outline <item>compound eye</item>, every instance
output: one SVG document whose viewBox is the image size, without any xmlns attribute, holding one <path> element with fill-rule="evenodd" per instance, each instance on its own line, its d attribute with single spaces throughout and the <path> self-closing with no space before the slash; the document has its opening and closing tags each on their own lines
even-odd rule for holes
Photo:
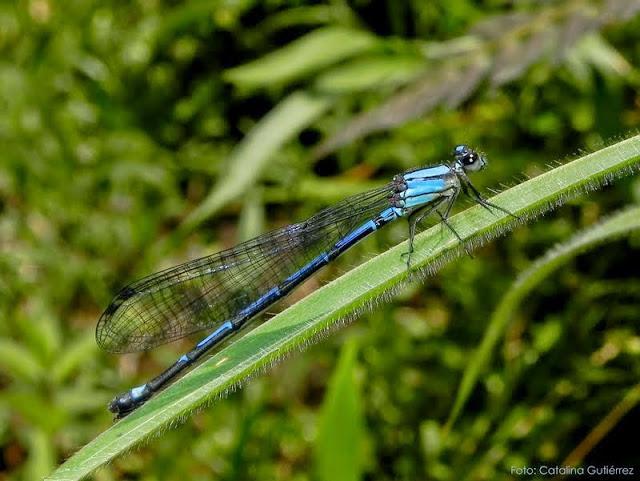
<svg viewBox="0 0 640 481">
<path fill-rule="evenodd" d="M 455 163 L 467 171 L 475 171 L 483 169 L 486 164 L 486 160 L 483 155 L 481 155 L 474 150 L 463 144 L 454 147 L 454 153 Z"/>
<path fill-rule="evenodd" d="M 473 172 L 481 170 L 485 168 L 487 163 L 486 158 L 482 155 L 472 150 L 470 150 L 461 160 L 463 168 L 467 171 Z"/>
<path fill-rule="evenodd" d="M 479 157 L 477 153 L 473 152 L 467 152 L 462 158 L 462 163 L 466 166 L 470 166 L 477 162 Z"/>
</svg>

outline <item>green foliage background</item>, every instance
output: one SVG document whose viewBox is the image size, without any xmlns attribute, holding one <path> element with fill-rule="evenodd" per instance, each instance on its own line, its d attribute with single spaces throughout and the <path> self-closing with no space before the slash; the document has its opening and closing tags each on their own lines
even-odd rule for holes
<svg viewBox="0 0 640 481">
<path fill-rule="evenodd" d="M 484 190 L 544 172 L 546 165 L 598 147 L 635 129 L 640 118 L 638 4 L 625 0 L 525 3 L 516 9 L 505 2 L 441 1 L 219 1 L 59 2 L 36 0 L 2 3 L 0 15 L 0 479 L 38 480 L 112 423 L 105 407 L 113 395 L 159 372 L 190 344 L 190 340 L 140 355 L 116 357 L 99 352 L 93 338 L 94 323 L 119 286 L 144 274 L 227 247 L 269 229 L 300 219 L 348 195 L 379 185 L 403 169 L 447 159 L 452 146 L 463 141 L 486 151 L 491 167 L 474 180 Z M 631 178 L 579 199 L 448 266 L 424 282 L 416 281 L 336 335 L 285 362 L 189 420 L 98 472 L 95 479 L 510 479 L 512 466 L 565 463 L 630 464 L 637 458 L 621 439 L 639 425 L 637 382 L 640 369 L 638 238 L 635 233 L 568 260 L 518 304 L 460 414 L 450 418 L 463 373 L 516 277 L 553 246 L 640 198 L 639 180 Z M 407 235 L 405 225 L 395 225 L 369 239 L 294 293 L 288 304 Z M 601 441 L 592 434 L 597 426 L 605 431 Z"/>
</svg>

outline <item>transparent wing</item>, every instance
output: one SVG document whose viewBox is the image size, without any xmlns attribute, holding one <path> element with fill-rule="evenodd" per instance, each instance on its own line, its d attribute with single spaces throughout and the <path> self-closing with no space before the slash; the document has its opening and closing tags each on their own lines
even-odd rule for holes
<svg viewBox="0 0 640 481">
<path fill-rule="evenodd" d="M 135 281 L 120 291 L 99 319 L 96 331 L 97 344 L 109 352 L 131 352 L 145 350 L 183 337 L 201 330 L 212 329 L 229 320 L 233 320 L 241 310 L 281 283 L 318 255 L 330 249 L 339 240 L 356 227 L 372 218 L 388 206 L 392 188 L 391 184 L 378 189 L 353 196 L 319 212 L 306 221 L 284 227 L 215 254 L 188 262 Z"/>
</svg>

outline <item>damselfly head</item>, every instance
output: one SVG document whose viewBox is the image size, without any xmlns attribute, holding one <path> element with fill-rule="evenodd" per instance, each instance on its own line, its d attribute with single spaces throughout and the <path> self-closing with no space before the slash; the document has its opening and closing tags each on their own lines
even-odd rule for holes
<svg viewBox="0 0 640 481">
<path fill-rule="evenodd" d="M 462 167 L 466 171 L 475 172 L 483 169 L 487 166 L 487 161 L 484 155 L 475 151 L 466 145 L 459 145 L 454 148 L 453 156 L 454 154 L 455 163 Z"/>
</svg>

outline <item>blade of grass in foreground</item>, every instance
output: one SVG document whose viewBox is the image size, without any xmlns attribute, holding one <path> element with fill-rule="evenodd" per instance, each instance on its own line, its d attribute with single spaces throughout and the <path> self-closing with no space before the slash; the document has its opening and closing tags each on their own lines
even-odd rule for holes
<svg viewBox="0 0 640 481">
<path fill-rule="evenodd" d="M 497 345 L 507 329 L 515 311 L 537 285 L 563 265 L 575 257 L 606 242 L 611 242 L 640 229 L 640 206 L 633 206 L 617 213 L 599 223 L 582 230 L 568 240 L 554 247 L 522 273 L 503 297 L 490 319 L 483 338 L 476 351 L 467 365 L 452 409 L 445 430 L 449 430 L 461 412 L 479 379 L 483 370 L 489 363 Z"/>
<path fill-rule="evenodd" d="M 411 276 L 401 255 L 406 249 L 405 242 L 366 262 L 292 306 L 214 355 L 133 413 L 108 429 L 66 461 L 48 480 L 74 480 L 79 479 L 145 440 L 178 424 L 192 412 L 223 396 L 230 390 L 263 371 L 288 353 L 301 349 L 320 334 L 353 317 L 396 288 Z M 560 166 L 496 195 L 491 201 L 518 214 L 524 219 L 530 219 L 557 206 L 570 197 L 596 189 L 619 177 L 633 173 L 640 165 L 640 134 Z M 471 247 L 480 245 L 513 227 L 518 221 L 500 212 L 492 214 L 476 205 L 451 218 L 451 224 Z M 417 236 L 412 260 L 415 272 L 432 273 L 447 261 L 464 252 L 449 231 L 435 226 Z"/>
</svg>

